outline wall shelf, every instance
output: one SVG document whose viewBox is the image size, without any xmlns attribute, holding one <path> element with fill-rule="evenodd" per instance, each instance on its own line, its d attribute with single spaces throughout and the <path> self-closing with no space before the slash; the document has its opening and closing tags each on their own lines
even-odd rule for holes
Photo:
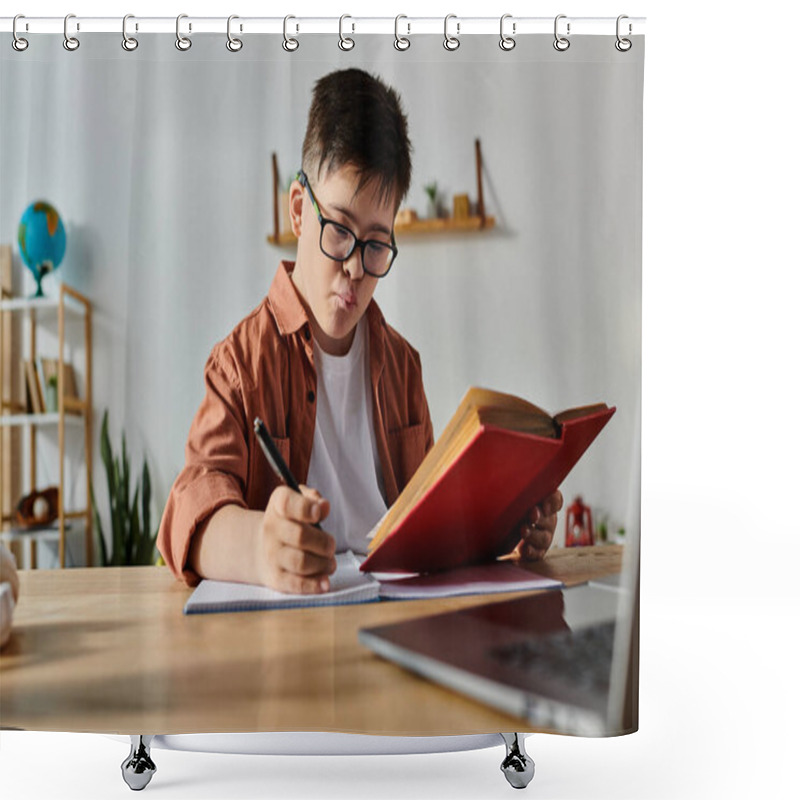
<svg viewBox="0 0 800 800">
<path fill-rule="evenodd" d="M 472 216 L 464 218 L 454 218 L 420 219 L 413 222 L 395 226 L 395 230 L 397 234 L 409 235 L 466 232 L 484 230 L 489 230 L 495 226 L 495 218 L 491 216 Z"/>
<path fill-rule="evenodd" d="M 31 425 L 38 426 L 58 425 L 60 420 L 60 415 L 56 412 L 41 414 L 24 413 L 0 416 L 0 426 L 6 427 L 23 426 Z M 64 421 L 66 425 L 78 425 L 84 422 L 83 414 L 74 414 L 66 413 Z M 81 401 L 73 401 L 66 404 L 68 408 L 78 403 L 82 406 L 86 405 Z"/>
<path fill-rule="evenodd" d="M 0 302 L 0 312 L 11 311 L 50 311 L 57 313 L 62 304 L 65 311 L 73 312 L 82 316 L 86 314 L 86 309 L 82 302 L 76 299 L 68 288 L 63 294 L 63 301 L 60 293 L 59 297 L 4 297 Z"/>
</svg>

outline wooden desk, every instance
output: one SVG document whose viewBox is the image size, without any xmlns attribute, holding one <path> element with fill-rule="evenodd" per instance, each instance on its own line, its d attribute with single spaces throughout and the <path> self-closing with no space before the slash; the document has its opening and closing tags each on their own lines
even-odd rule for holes
<svg viewBox="0 0 800 800">
<path fill-rule="evenodd" d="M 0 726 L 7 728 L 128 734 L 254 731 L 322 731 L 400 735 L 464 734 L 520 730 L 521 721 L 426 681 L 378 657 L 357 642 L 357 629 L 508 598 L 509 594 L 278 611 L 183 616 L 182 607 L 191 592 L 162 567 L 22 571 L 20 600 L 16 610 L 12 637 L 0 656 Z M 563 581 L 567 586 L 621 571 L 622 547 L 608 545 L 550 551 L 546 560 L 535 565 L 535 571 Z"/>
</svg>

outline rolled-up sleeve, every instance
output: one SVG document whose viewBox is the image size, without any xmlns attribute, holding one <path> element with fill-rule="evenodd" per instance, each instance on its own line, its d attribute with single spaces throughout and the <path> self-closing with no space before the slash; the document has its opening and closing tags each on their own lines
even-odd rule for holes
<svg viewBox="0 0 800 800">
<path fill-rule="evenodd" d="M 200 577 L 188 566 L 187 561 L 193 535 L 214 512 L 223 506 L 233 504 L 246 508 L 245 491 L 249 459 L 241 384 L 233 360 L 227 357 L 223 346 L 217 345 L 206 363 L 205 372 L 205 395 L 191 425 L 185 452 L 185 465 L 173 484 L 160 525 L 157 544 L 161 555 L 176 577 L 190 585 L 198 584 Z"/>
</svg>

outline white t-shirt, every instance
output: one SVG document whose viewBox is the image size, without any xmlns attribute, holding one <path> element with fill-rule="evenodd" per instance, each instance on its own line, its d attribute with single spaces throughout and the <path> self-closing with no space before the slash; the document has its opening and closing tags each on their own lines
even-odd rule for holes
<svg viewBox="0 0 800 800">
<path fill-rule="evenodd" d="M 314 358 L 317 377 L 316 420 L 307 485 L 318 490 L 330 503 L 330 514 L 320 525 L 335 538 L 337 552 L 349 549 L 359 553 L 367 552 L 367 535 L 387 510 L 382 489 L 382 475 L 373 422 L 372 396 L 369 378 L 369 366 L 366 318 L 362 317 L 357 326 L 355 336 L 349 352 L 342 357 L 324 353 L 314 341 Z"/>
</svg>

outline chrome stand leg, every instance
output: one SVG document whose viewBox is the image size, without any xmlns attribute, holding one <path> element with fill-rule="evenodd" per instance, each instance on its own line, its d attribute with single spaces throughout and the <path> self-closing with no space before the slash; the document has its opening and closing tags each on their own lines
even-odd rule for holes
<svg viewBox="0 0 800 800">
<path fill-rule="evenodd" d="M 506 748 L 506 756 L 501 765 L 501 769 L 510 785 L 515 788 L 522 789 L 526 787 L 534 777 L 535 766 L 533 761 L 525 751 L 524 739 L 519 733 L 502 733 Z"/>
<path fill-rule="evenodd" d="M 150 757 L 150 745 L 154 735 L 130 735 L 131 747 L 129 755 L 121 765 L 123 779 L 132 790 L 138 791 L 144 789 L 149 783 L 156 770 L 156 766 Z"/>
</svg>

